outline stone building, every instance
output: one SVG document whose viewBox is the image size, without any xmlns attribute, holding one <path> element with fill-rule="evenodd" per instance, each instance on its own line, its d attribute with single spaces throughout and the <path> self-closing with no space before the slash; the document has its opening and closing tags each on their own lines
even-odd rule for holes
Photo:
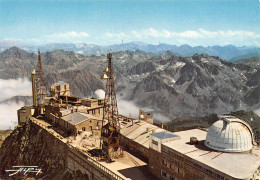
<svg viewBox="0 0 260 180">
<path fill-rule="evenodd" d="M 18 125 L 21 125 L 29 120 L 30 117 L 34 114 L 35 108 L 32 106 L 25 106 L 21 107 L 18 111 L 17 109 L 18 121 Z"/>
<path fill-rule="evenodd" d="M 72 95 L 70 93 L 70 88 L 68 83 L 62 81 L 58 81 L 60 82 L 51 85 L 50 92 L 50 96 L 53 97 L 58 98 L 60 96 L 68 96 Z"/>
<path fill-rule="evenodd" d="M 141 109 L 139 111 L 139 120 L 142 120 L 147 122 L 151 124 L 153 124 L 153 119 L 154 121 L 153 116 L 153 111 L 149 110 Z"/>
<path fill-rule="evenodd" d="M 72 134 L 77 134 L 83 131 L 92 132 L 93 135 L 100 135 L 100 132 L 102 124 L 102 119 L 89 114 L 77 112 L 73 112 L 73 113 L 68 114 L 59 118 L 57 118 L 56 122 L 59 126 Z"/>
</svg>

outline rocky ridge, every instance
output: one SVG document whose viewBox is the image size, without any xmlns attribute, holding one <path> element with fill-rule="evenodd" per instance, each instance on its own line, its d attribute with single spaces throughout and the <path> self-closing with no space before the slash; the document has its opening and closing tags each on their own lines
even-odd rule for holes
<svg viewBox="0 0 260 180">
<path fill-rule="evenodd" d="M 213 113 L 220 114 L 242 109 L 247 110 L 254 110 L 260 107 L 260 77 L 260 71 L 257 67 L 244 64 L 235 64 L 231 62 L 223 60 L 216 56 L 210 56 L 203 54 L 196 54 L 190 57 L 185 57 L 177 56 L 168 51 L 158 55 L 153 53 L 147 53 L 137 50 L 135 51 L 124 51 L 113 53 L 113 58 L 115 73 L 116 90 L 119 98 L 133 101 L 140 107 L 148 107 L 168 117 L 172 118 L 184 116 L 200 116 Z M 46 52 L 41 54 L 48 86 L 52 83 L 62 80 L 66 82 L 70 83 L 73 95 L 84 97 L 90 97 L 96 89 L 104 89 L 105 81 L 101 80 L 100 78 L 106 65 L 106 56 L 85 56 L 72 51 L 56 50 L 51 52 Z M 7 50 L 0 54 L 0 78 L 8 79 L 9 78 L 29 77 L 31 69 L 36 67 L 37 59 L 37 55 L 19 49 L 14 47 Z"/>
</svg>

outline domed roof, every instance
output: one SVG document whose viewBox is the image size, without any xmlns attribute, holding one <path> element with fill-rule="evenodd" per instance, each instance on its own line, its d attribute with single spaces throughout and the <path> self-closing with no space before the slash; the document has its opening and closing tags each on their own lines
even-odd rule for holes
<svg viewBox="0 0 260 180">
<path fill-rule="evenodd" d="M 252 145 L 254 141 L 253 136 L 254 138 L 253 133 L 251 127 L 245 122 L 233 116 L 223 116 L 221 120 L 216 121 L 209 129 L 207 133 L 205 144 L 208 147 L 215 150 L 227 152 L 239 152 L 248 151 L 252 149 Z"/>
</svg>

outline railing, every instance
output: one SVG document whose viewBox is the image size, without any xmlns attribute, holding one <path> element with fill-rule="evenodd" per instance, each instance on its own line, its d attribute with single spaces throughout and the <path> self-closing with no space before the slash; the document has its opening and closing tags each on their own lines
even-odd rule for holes
<svg viewBox="0 0 260 180">
<path fill-rule="evenodd" d="M 130 122 L 134 120 L 134 118 L 130 118 L 120 114 L 118 116 L 119 120 L 120 118 L 123 122 L 124 121 Z"/>
<path fill-rule="evenodd" d="M 66 145 L 67 145 L 71 153 L 72 153 L 77 156 L 83 161 L 91 166 L 97 170 L 101 173 L 106 173 L 106 175 L 109 179 L 110 176 L 112 179 L 120 180 L 124 180 L 125 179 L 121 177 L 115 173 L 98 162 L 93 158 L 89 155 L 87 155 L 77 148 L 73 146 L 70 144 L 63 142 L 65 141 L 60 141 L 62 142 Z M 51 134 L 61 140 L 64 138 L 56 133 L 54 133 L 47 128 L 47 126 L 41 123 L 35 118 L 31 117 L 30 120 L 34 123 L 38 125 L 42 128 L 44 129 Z M 71 151 L 74 150 L 82 156 L 85 158 L 81 158 L 76 154 Z"/>
<path fill-rule="evenodd" d="M 93 158 L 83 153 L 77 148 L 69 144 L 67 144 L 69 147 L 70 152 L 74 154 L 74 156 L 76 156 L 81 160 L 88 164 L 98 171 L 103 174 L 106 173 L 106 175 L 108 178 L 111 177 L 110 179 L 112 178 L 118 180 L 123 180 L 125 179 L 121 177 L 115 173 L 98 162 Z M 74 150 L 82 156 L 83 156 L 83 158 L 79 157 L 80 156 L 72 151 L 73 150 Z M 75 158 L 74 160 L 76 161 Z"/>
</svg>

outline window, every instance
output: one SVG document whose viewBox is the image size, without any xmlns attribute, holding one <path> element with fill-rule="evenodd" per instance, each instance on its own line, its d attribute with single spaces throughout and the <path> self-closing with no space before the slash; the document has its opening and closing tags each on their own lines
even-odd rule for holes
<svg viewBox="0 0 260 180">
<path fill-rule="evenodd" d="M 175 165 L 172 163 L 171 162 L 170 168 L 174 170 L 175 169 Z"/>
<path fill-rule="evenodd" d="M 183 168 L 179 168 L 179 173 L 184 176 L 184 169 Z"/>
<path fill-rule="evenodd" d="M 88 126 L 90 127 L 90 131 L 92 131 L 92 126 Z"/>
<path fill-rule="evenodd" d="M 178 173 L 179 171 L 178 167 L 176 165 L 174 170 L 176 170 L 174 171 Z"/>
<path fill-rule="evenodd" d="M 175 178 L 171 176 L 170 175 L 170 180 L 175 180 Z"/>
<path fill-rule="evenodd" d="M 166 171 L 165 173 L 162 169 L 161 171 L 161 176 L 163 177 L 167 177 Z"/>
<path fill-rule="evenodd" d="M 167 166 L 167 161 L 164 159 L 162 159 L 162 164 L 166 166 Z"/>
<path fill-rule="evenodd" d="M 152 140 L 152 143 L 157 146 L 158 146 L 158 142 L 154 140 Z"/>
<path fill-rule="evenodd" d="M 85 131 L 87 129 L 84 127 L 83 126 L 82 131 Z"/>
</svg>

